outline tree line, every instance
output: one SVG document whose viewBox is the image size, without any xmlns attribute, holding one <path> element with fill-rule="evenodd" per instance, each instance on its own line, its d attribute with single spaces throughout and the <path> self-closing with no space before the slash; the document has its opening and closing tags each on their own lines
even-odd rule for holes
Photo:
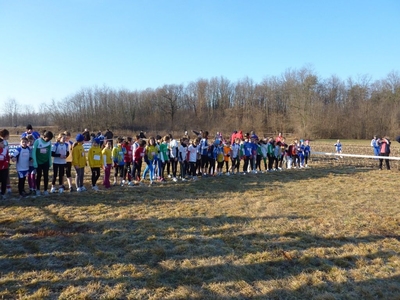
<svg viewBox="0 0 400 300">
<path fill-rule="evenodd" d="M 262 82 L 256 83 L 249 77 L 233 82 L 224 77 L 202 78 L 187 84 L 167 84 L 157 88 L 150 88 L 143 90 L 114 89 L 106 86 L 84 88 L 59 101 L 54 100 L 49 104 L 42 104 L 38 112 L 33 112 L 28 109 L 21 110 L 16 100 L 10 98 L 0 118 L 0 125 L 4 127 L 29 123 L 35 126 L 55 125 L 61 130 L 81 131 L 85 128 L 96 130 L 109 128 L 115 130 L 144 131 L 156 133 L 169 132 L 183 132 L 184 130 L 201 129 L 212 131 L 221 131 L 227 134 L 235 130 L 254 130 L 259 133 L 289 132 L 304 138 L 336 138 L 369 139 L 375 134 L 381 135 L 398 136 L 400 125 L 400 77 L 398 72 L 392 71 L 384 79 L 373 81 L 366 75 L 342 80 L 334 75 L 328 78 L 321 78 L 312 70 L 306 67 L 298 70 L 288 70 L 279 76 L 266 77 Z"/>
</svg>

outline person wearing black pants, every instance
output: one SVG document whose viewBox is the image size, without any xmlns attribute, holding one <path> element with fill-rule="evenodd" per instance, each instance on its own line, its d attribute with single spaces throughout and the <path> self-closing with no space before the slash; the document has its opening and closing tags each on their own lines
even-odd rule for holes
<svg viewBox="0 0 400 300">
<path fill-rule="evenodd" d="M 388 157 L 390 154 L 390 147 L 391 143 L 388 137 L 383 137 L 379 142 L 379 147 L 380 145 L 379 152 L 379 156 L 382 157 Z M 379 160 L 379 169 L 382 170 L 383 160 L 385 160 L 385 162 L 387 170 L 390 170 L 390 166 L 389 159 L 385 159 L 381 158 Z"/>
<path fill-rule="evenodd" d="M 36 178 L 36 185 L 37 191 L 40 191 L 40 185 L 42 177 L 43 174 L 44 194 L 45 195 L 49 194 L 48 193 L 49 174 L 49 170 L 50 166 L 49 162 L 46 162 L 42 164 L 39 164 L 36 170 L 37 171 Z"/>
<path fill-rule="evenodd" d="M 1 169 L 0 172 L 1 191 L 1 195 L 4 196 L 6 192 L 7 184 L 7 180 L 9 172 L 9 171 L 8 167 L 7 169 Z"/>
<path fill-rule="evenodd" d="M 33 145 L 32 153 L 33 165 L 36 169 L 37 173 L 36 182 L 36 189 L 37 187 L 36 194 L 37 196 L 41 195 L 40 190 L 40 183 L 43 174 L 44 190 L 43 195 L 48 195 L 49 171 L 52 159 L 51 160 L 52 154 L 51 147 L 52 149 L 51 140 L 53 137 L 53 133 L 50 131 L 46 131 L 43 136 L 43 137 L 36 140 Z"/>
</svg>

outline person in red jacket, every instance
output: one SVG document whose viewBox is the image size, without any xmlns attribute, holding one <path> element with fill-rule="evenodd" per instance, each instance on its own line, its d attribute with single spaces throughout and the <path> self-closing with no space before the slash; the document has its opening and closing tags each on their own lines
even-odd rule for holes
<svg viewBox="0 0 400 300">
<path fill-rule="evenodd" d="M 378 143 L 380 148 L 379 149 L 379 155 L 381 158 L 379 160 L 379 169 L 382 170 L 383 161 L 385 161 L 386 166 L 387 170 L 390 170 L 390 166 L 389 159 L 383 159 L 383 158 L 384 157 L 388 157 L 390 154 L 390 147 L 391 143 L 388 137 L 382 137 L 384 138 L 380 139 Z"/>
<path fill-rule="evenodd" d="M 10 159 L 9 152 L 7 147 L 5 147 L 4 141 L 1 137 L 0 140 L 0 176 L 1 190 L 1 194 L 0 199 L 4 199 L 5 197 L 7 185 L 7 181 L 9 173 L 9 165 Z"/>
<path fill-rule="evenodd" d="M 123 177 L 122 184 L 126 184 L 126 179 L 128 179 L 128 184 L 129 186 L 133 184 L 132 182 L 131 171 L 131 167 L 133 158 L 132 147 L 132 137 L 127 137 L 127 139 L 123 142 L 122 147 L 125 148 L 124 155 L 124 162 Z"/>
<path fill-rule="evenodd" d="M 142 163 L 143 159 L 145 155 L 145 150 L 146 142 L 145 140 L 141 140 L 139 141 L 139 145 L 136 149 L 133 156 L 132 176 L 134 180 L 136 180 L 140 182 L 141 176 L 140 178 Z"/>
</svg>

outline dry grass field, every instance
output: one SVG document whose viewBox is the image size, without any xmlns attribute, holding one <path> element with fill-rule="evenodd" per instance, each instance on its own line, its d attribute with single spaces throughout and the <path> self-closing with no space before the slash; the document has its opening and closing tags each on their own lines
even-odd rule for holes
<svg viewBox="0 0 400 300">
<path fill-rule="evenodd" d="M 0 203 L 0 299 L 342 299 L 400 299 L 400 175 L 398 163 L 392 162 L 392 171 L 379 171 L 375 160 L 353 158 L 338 160 L 316 156 L 306 169 L 257 174 L 214 177 L 185 182 L 158 184 L 153 186 L 115 187 L 107 191 L 57 194 L 19 200 L 15 197 Z M 342 141 L 344 153 L 371 154 L 369 141 L 360 142 Z M 312 143 L 313 151 L 334 151 L 333 141 L 316 141 Z M 400 156 L 398 143 L 394 142 L 392 148 L 393 156 Z M 87 169 L 86 180 L 89 188 L 89 173 Z M 16 180 L 13 172 L 12 183 Z"/>
</svg>

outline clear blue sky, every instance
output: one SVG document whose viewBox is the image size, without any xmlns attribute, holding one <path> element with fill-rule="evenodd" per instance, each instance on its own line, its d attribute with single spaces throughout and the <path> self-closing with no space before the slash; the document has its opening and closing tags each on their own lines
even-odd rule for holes
<svg viewBox="0 0 400 300">
<path fill-rule="evenodd" d="M 222 76 L 234 82 L 247 76 L 257 83 L 270 76 L 279 76 L 289 69 L 299 69 L 305 66 L 311 67 L 322 79 L 335 75 L 344 80 L 362 75 L 369 75 L 374 80 L 383 79 L 392 71 L 400 71 L 400 0 L 289 0 L 285 1 L 253 0 L 143 0 L 139 1 L 129 0 L 0 0 L 0 104 L 12 98 L 22 105 L 33 105 L 36 110 L 40 103 L 50 103 L 52 99 L 59 101 L 83 88 L 105 85 L 115 89 L 125 88 L 132 91 L 158 87 L 167 84 L 186 84 L 201 78 L 209 79 L 216 76 Z"/>
</svg>

